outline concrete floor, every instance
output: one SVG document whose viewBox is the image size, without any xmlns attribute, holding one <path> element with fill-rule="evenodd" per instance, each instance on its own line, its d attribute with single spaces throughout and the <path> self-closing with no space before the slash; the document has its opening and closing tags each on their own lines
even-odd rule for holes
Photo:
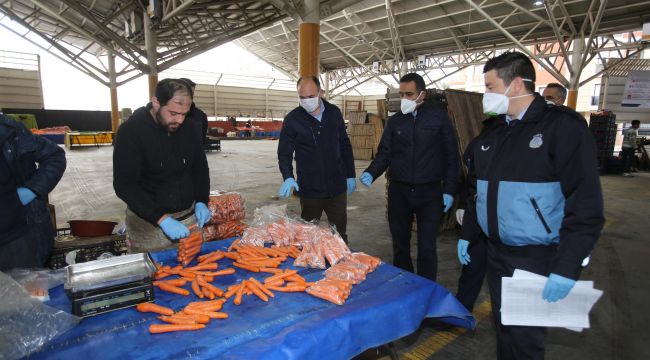
<svg viewBox="0 0 650 360">
<path fill-rule="evenodd" d="M 650 313 L 645 307 L 650 287 L 650 277 L 646 275 L 650 268 L 649 222 L 650 202 L 650 173 L 639 173 L 633 178 L 606 176 L 601 178 L 605 200 L 607 225 L 592 255 L 592 262 L 583 272 L 582 279 L 594 280 L 596 288 L 604 290 L 605 294 L 594 307 L 591 316 L 591 329 L 578 333 L 560 329 L 550 329 L 547 344 L 547 359 L 650 359 L 650 334 L 644 328 L 650 321 Z M 67 227 L 66 221 L 75 219 L 122 220 L 126 205 L 115 196 L 112 185 L 112 147 L 90 148 L 67 150 L 68 167 L 62 180 L 50 196 L 50 200 L 56 207 L 58 227 Z M 281 182 L 276 159 L 277 142 L 264 140 L 222 141 L 222 152 L 208 153 L 212 189 L 239 191 L 246 198 L 248 221 L 256 207 L 269 204 L 287 204 L 290 212 L 298 217 L 299 211 L 298 199 L 279 200 L 276 195 Z M 450 331 L 437 331 L 424 327 L 410 336 L 393 342 L 401 359 L 492 359 L 496 358 L 494 332 L 485 285 L 475 307 L 475 315 L 479 321 L 475 331 L 454 330 Z M 359 184 L 358 190 L 348 200 L 348 236 L 353 249 L 373 254 L 388 262 L 392 259 L 390 236 L 385 216 L 385 180 L 381 176 L 369 190 Z M 438 236 L 438 253 L 439 259 L 438 282 L 453 293 L 460 270 L 456 255 L 456 231 L 448 231 Z M 388 358 L 384 349 L 371 349 L 358 358 L 366 359 Z M 368 165 L 369 161 L 356 161 L 357 175 Z"/>
</svg>

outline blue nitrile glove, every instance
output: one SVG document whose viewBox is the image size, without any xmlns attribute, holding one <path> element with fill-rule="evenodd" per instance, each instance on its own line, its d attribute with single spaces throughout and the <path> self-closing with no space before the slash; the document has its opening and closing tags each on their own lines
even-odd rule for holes
<svg viewBox="0 0 650 360">
<path fill-rule="evenodd" d="M 446 213 L 449 211 L 453 204 L 454 198 L 452 195 L 448 194 L 444 193 L 446 194 L 443 194 L 443 200 L 444 208 L 443 212 Z"/>
<path fill-rule="evenodd" d="M 569 293 L 577 281 L 552 273 L 551 272 L 545 286 L 543 290 L 543 299 L 549 302 L 555 302 L 564 299 Z"/>
<path fill-rule="evenodd" d="M 372 175 L 371 174 L 367 172 L 363 172 L 359 179 L 361 183 L 367 187 L 370 187 L 372 184 L 373 180 L 374 180 Z"/>
<path fill-rule="evenodd" d="M 459 239 L 457 246 L 457 251 L 459 262 L 463 265 L 468 265 L 470 262 L 470 256 L 468 252 L 469 241 L 463 239 Z"/>
<path fill-rule="evenodd" d="M 36 194 L 28 188 L 24 187 L 19 187 L 18 189 L 17 187 L 17 192 L 22 205 L 26 205 L 28 204 L 36 198 Z"/>
<path fill-rule="evenodd" d="M 356 180 L 353 176 L 352 178 L 347 178 L 347 195 L 350 195 L 355 191 L 356 187 Z"/>
<path fill-rule="evenodd" d="M 279 196 L 284 198 L 289 197 L 292 193 L 292 188 L 299 192 L 299 188 L 294 178 L 290 177 L 284 181 L 279 191 Z"/>
<path fill-rule="evenodd" d="M 159 225 L 165 234 L 172 240 L 178 240 L 185 237 L 189 236 L 190 232 L 188 228 L 183 224 L 170 216 L 167 216 Z"/>
<path fill-rule="evenodd" d="M 198 201 L 195 205 L 195 214 L 199 228 L 202 228 L 211 218 L 211 214 L 205 203 L 199 202 Z"/>
</svg>

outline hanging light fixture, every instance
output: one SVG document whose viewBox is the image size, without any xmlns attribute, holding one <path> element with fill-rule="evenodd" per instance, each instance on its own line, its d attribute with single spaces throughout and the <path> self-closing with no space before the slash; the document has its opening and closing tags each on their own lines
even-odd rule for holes
<svg viewBox="0 0 650 360">
<path fill-rule="evenodd" d="M 544 1 L 542 0 L 534 0 L 533 3 L 534 6 L 540 6 L 544 4 Z"/>
</svg>

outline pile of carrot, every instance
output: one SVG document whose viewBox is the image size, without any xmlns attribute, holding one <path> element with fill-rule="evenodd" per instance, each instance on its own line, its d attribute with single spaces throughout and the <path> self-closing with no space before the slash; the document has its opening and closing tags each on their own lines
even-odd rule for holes
<svg viewBox="0 0 650 360">
<path fill-rule="evenodd" d="M 184 266 L 187 266 L 196 256 L 200 252 L 203 241 L 202 232 L 200 231 L 192 231 L 188 237 L 183 238 L 179 241 L 178 252 L 178 256 L 177 258 L 178 262 Z"/>
<path fill-rule="evenodd" d="M 199 330 L 205 328 L 211 319 L 227 319 L 229 314 L 218 311 L 222 308 L 225 299 L 218 299 L 220 300 L 191 302 L 178 312 L 174 312 L 172 309 L 152 303 L 141 303 L 136 306 L 136 310 L 143 312 L 151 312 L 160 314 L 159 319 L 168 324 L 151 324 L 148 331 L 153 334 L 180 331 Z"/>
<path fill-rule="evenodd" d="M 329 279 L 325 278 L 316 282 L 311 286 L 306 289 L 306 292 L 316 297 L 329 301 L 338 305 L 342 305 L 347 299 L 352 288 L 352 283 L 348 281 L 342 280 Z"/>
</svg>

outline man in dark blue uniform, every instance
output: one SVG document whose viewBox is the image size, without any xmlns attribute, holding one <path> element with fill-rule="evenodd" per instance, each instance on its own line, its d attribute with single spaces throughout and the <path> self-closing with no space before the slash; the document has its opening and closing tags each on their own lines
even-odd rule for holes
<svg viewBox="0 0 650 360">
<path fill-rule="evenodd" d="M 602 197 L 595 154 L 594 140 L 583 119 L 571 109 L 563 106 L 548 105 L 542 97 L 534 94 L 535 71 L 531 61 L 522 53 L 508 52 L 488 61 L 484 68 L 486 90 L 483 100 L 484 113 L 499 117 L 479 138 L 472 150 L 473 167 L 469 176 L 477 195 L 468 197 L 461 238 L 470 242 L 480 239 L 481 233 L 488 237 L 488 282 L 497 330 L 497 347 L 498 359 L 544 359 L 546 327 L 518 326 L 503 326 L 500 316 L 502 277 L 511 277 L 515 269 L 521 269 L 549 277 L 541 297 L 550 302 L 559 301 L 568 295 L 580 274 L 582 260 L 587 257 L 597 240 L 604 222 Z"/>
<path fill-rule="evenodd" d="M 435 281 L 437 273 L 436 238 L 442 210 L 446 212 L 452 207 L 458 169 L 458 152 L 457 143 L 452 126 L 445 109 L 437 107 L 425 102 L 426 90 L 423 78 L 414 72 L 400 78 L 401 112 L 395 114 L 389 119 L 381 139 L 376 157 L 359 179 L 365 186 L 369 186 L 389 168 L 390 174 L 390 184 L 388 190 L 388 217 L 393 245 L 393 264 L 412 273 L 414 269 L 410 253 L 411 230 L 414 214 L 417 221 L 417 244 L 418 248 L 417 273 L 424 277 Z"/>
<path fill-rule="evenodd" d="M 0 271 L 4 271 L 17 267 L 43 267 L 50 255 L 54 242 L 55 233 L 47 206 L 47 197 L 60 180 L 66 167 L 65 151 L 54 143 L 40 136 L 33 134 L 20 123 L 0 114 L 0 185 Z"/>
<path fill-rule="evenodd" d="M 279 167 L 284 181 L 279 191 L 279 197 L 289 197 L 294 189 L 300 194 L 301 216 L 306 221 L 319 220 L 324 210 L 330 224 L 334 225 L 342 237 L 347 243 L 347 198 L 356 188 L 354 160 L 351 144 L 345 129 L 344 119 L 339 109 L 321 98 L 321 89 L 318 77 L 301 77 L 297 83 L 300 106 L 291 111 L 284 119 L 277 150 Z M 297 183 L 294 177 L 293 166 L 294 154 L 297 170 Z"/>
</svg>

